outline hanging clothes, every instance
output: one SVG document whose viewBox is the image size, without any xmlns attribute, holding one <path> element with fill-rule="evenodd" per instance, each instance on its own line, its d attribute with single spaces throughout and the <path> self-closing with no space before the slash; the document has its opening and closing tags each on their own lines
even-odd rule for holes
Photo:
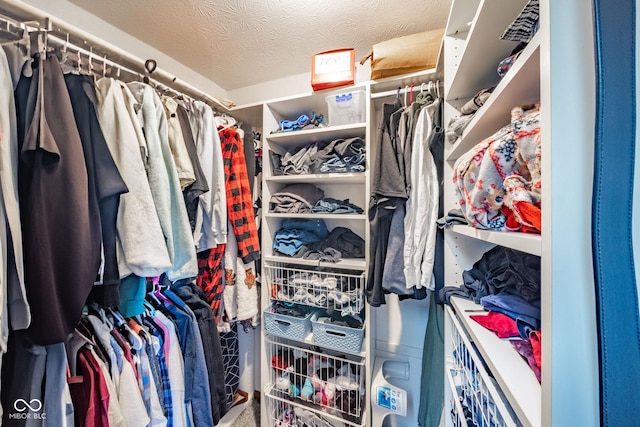
<svg viewBox="0 0 640 427">
<path fill-rule="evenodd" d="M 202 340 L 195 315 L 179 297 L 169 289 L 162 291 L 167 298 L 164 302 L 164 307 L 173 318 L 179 331 L 180 348 L 184 356 L 185 382 L 185 402 L 190 411 L 188 415 L 196 426 L 213 425 L 211 401 L 209 397 L 211 393 Z"/>
<path fill-rule="evenodd" d="M 69 387 L 67 383 L 67 360 L 64 345 L 60 343 L 47 346 L 32 345 L 23 332 L 12 332 L 9 341 L 9 347 L 2 370 L 2 380 L 3 386 L 1 400 L 5 409 L 2 421 L 3 425 L 20 426 L 41 425 L 42 421 L 35 418 L 44 414 L 52 426 L 58 426 L 73 425 L 74 408 L 70 403 Z M 40 403 L 40 409 L 33 403 L 33 408 L 29 408 L 29 419 L 19 419 L 10 416 L 17 412 L 14 405 L 21 399 L 29 403 L 36 398 Z"/>
<path fill-rule="evenodd" d="M 181 123 L 177 115 L 177 111 L 178 105 L 177 101 L 172 98 L 164 96 L 161 100 L 165 110 L 165 115 L 167 122 L 167 133 L 168 141 L 174 161 L 176 171 L 180 184 L 182 190 L 195 182 L 196 178 L 194 168 L 185 141 Z"/>
<path fill-rule="evenodd" d="M 138 133 L 138 128 L 134 124 L 134 101 L 129 91 L 124 88 L 121 83 L 111 78 L 102 78 L 96 84 L 96 92 L 98 100 L 97 108 L 98 118 L 106 141 L 116 164 L 130 192 L 122 195 L 117 218 L 117 258 L 121 279 L 133 273 L 141 277 L 150 277 L 159 276 L 172 265 L 152 196 L 141 155 L 146 151 L 144 137 Z"/>
<path fill-rule="evenodd" d="M 167 128 L 167 121 L 162 103 L 159 97 L 150 86 L 139 82 L 131 82 L 126 84 L 141 107 L 137 114 L 140 126 L 142 127 L 147 144 L 147 173 L 155 206 L 165 238 L 172 266 L 167 270 L 166 274 L 171 281 L 196 277 L 198 273 L 196 255 L 187 215 L 175 166 L 168 141 Z"/>
<path fill-rule="evenodd" d="M 443 125 L 443 99 L 439 97 L 437 100 L 437 107 L 433 115 L 433 124 L 434 128 L 431 139 L 428 143 L 429 150 L 435 162 L 438 184 L 438 203 L 437 218 L 442 218 L 444 215 L 444 149 L 445 133 Z M 441 303 L 439 299 L 439 291 L 444 285 L 444 228 L 438 227 L 436 231 L 433 272 L 435 285 L 435 297 L 438 298 L 436 302 Z"/>
<path fill-rule="evenodd" d="M 205 362 L 207 367 L 212 413 L 214 424 L 217 424 L 220 418 L 226 414 L 227 408 L 225 386 L 225 374 L 221 342 L 217 326 L 217 322 L 202 290 L 192 283 L 182 282 L 176 282 L 171 285 L 171 290 L 182 299 L 193 312 L 197 321 L 202 340 Z"/>
<path fill-rule="evenodd" d="M 368 303 L 375 307 L 385 304 L 385 299 L 382 285 L 383 271 L 386 256 L 392 216 L 398 204 L 407 198 L 405 182 L 399 161 L 399 148 L 392 144 L 397 140 L 391 136 L 396 133 L 391 129 L 390 123 L 391 115 L 401 107 L 398 99 L 394 104 L 383 103 L 380 113 L 375 147 L 377 151 L 374 155 L 375 162 L 372 166 L 372 175 L 371 198 L 369 211 L 370 231 L 370 260 L 367 275 L 366 295 Z"/>
<path fill-rule="evenodd" d="M 237 242 L 238 257 L 246 264 L 260 259 L 260 247 L 252 205 L 252 196 L 249 185 L 242 141 L 237 131 L 230 128 L 225 128 L 219 132 L 223 158 L 226 198 L 227 215 Z"/>
<path fill-rule="evenodd" d="M 407 288 L 419 288 L 426 287 L 433 291 L 432 278 L 436 233 L 436 223 L 438 210 L 439 192 L 439 185 L 435 161 L 428 147 L 434 129 L 433 122 L 433 114 L 438 109 L 439 101 L 437 100 L 421 109 L 415 125 L 410 170 L 411 181 L 409 197 L 406 203 L 406 212 L 404 220 L 405 233 L 404 252 L 404 275 Z"/>
<path fill-rule="evenodd" d="M 5 51 L 0 48 L 0 91 L 3 95 L 0 99 L 0 368 L 2 364 L 2 358 L 7 349 L 10 328 L 14 330 L 21 330 L 27 328 L 31 321 L 31 315 L 25 287 L 22 232 L 18 200 L 18 167 L 19 157 L 16 112 L 11 72 Z M 0 406 L 0 417 L 3 410 Z"/>
<path fill-rule="evenodd" d="M 220 167 L 223 163 L 222 150 L 219 137 L 214 125 L 213 111 L 209 105 L 199 101 L 195 101 L 189 105 L 185 104 L 185 108 L 190 112 L 189 119 L 191 123 L 199 159 L 210 191 L 200 196 L 200 208 L 197 215 L 194 236 L 197 252 L 212 248 L 227 241 L 227 209 L 224 168 Z"/>
<path fill-rule="evenodd" d="M 224 256 L 225 280 L 225 285 L 223 293 L 224 303 L 224 307 L 227 321 L 239 321 L 250 320 L 259 313 L 259 305 L 255 274 L 255 261 L 246 265 L 238 255 L 238 247 L 234 234 L 229 234 Z"/>
<path fill-rule="evenodd" d="M 25 280 L 27 294 L 33 318 L 28 330 L 33 341 L 44 345 L 63 341 L 80 319 L 81 311 L 95 280 L 99 260 L 92 259 L 94 227 L 97 223 L 87 208 L 89 188 L 86 165 L 81 142 L 75 123 L 72 107 L 57 58 L 38 56 L 32 78 L 22 77 L 17 89 L 17 111 L 22 126 L 18 126 L 21 157 L 19 169 L 19 197 L 24 244 Z"/>
<path fill-rule="evenodd" d="M 104 306 L 116 306 L 120 303 L 119 292 L 120 275 L 118 268 L 116 250 L 116 223 L 121 194 L 127 193 L 128 189 L 121 176 L 110 153 L 99 124 L 95 109 L 97 101 L 94 86 L 94 79 L 90 76 L 67 74 L 64 78 L 71 102 L 84 153 L 89 183 L 89 201 L 88 208 L 92 221 L 91 225 L 92 231 L 91 241 L 93 246 L 89 254 L 97 270 L 103 256 L 102 277 L 98 278 L 99 285 L 92 288 L 93 298 Z"/>
<path fill-rule="evenodd" d="M 201 165 L 198 156 L 191 125 L 185 109 L 182 105 L 178 104 L 176 111 L 180 124 L 185 144 L 194 172 L 195 181 L 183 189 L 183 194 L 188 217 L 192 232 L 195 232 L 196 226 L 196 218 L 200 201 L 200 196 L 209 191 L 209 187 Z"/>
<path fill-rule="evenodd" d="M 197 280 L 198 287 L 203 291 L 212 310 L 216 325 L 219 324 L 222 308 L 222 302 L 225 285 L 224 258 L 226 244 L 221 244 L 211 249 L 198 253 L 199 274 Z"/>
</svg>

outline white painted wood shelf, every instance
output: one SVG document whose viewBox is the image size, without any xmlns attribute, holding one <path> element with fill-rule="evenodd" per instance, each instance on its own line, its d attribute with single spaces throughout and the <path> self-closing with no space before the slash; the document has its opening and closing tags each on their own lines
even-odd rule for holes
<svg viewBox="0 0 640 427">
<path fill-rule="evenodd" d="M 327 219 L 355 221 L 360 221 L 367 220 L 367 216 L 363 214 L 334 214 L 312 213 L 279 213 L 269 212 L 263 215 L 267 218 L 288 218 L 311 219 Z"/>
<path fill-rule="evenodd" d="M 289 148 L 299 147 L 319 141 L 331 141 L 338 138 L 364 137 L 366 130 L 366 123 L 351 124 L 336 126 L 330 126 L 318 128 L 295 131 L 291 131 L 266 134 L 265 137 L 272 144 L 276 144 L 283 147 L 291 147 Z"/>
<path fill-rule="evenodd" d="M 496 84 L 499 78 L 496 70 L 500 61 L 508 56 L 517 43 L 512 41 L 500 40 L 500 36 L 526 4 L 528 0 L 482 0 L 478 8 L 467 36 L 465 45 L 454 74 L 446 97 L 446 101 L 462 100 L 466 101 L 481 89 L 490 87 Z"/>
<path fill-rule="evenodd" d="M 519 105 L 535 103 L 540 102 L 540 43 L 541 35 L 536 35 L 522 52 L 512 67 L 498 84 L 483 106 L 478 110 L 461 137 L 456 142 L 447 152 L 446 157 L 447 161 L 453 162 L 463 154 L 510 122 L 512 108 Z"/>
<path fill-rule="evenodd" d="M 452 296 L 451 303 L 462 324 L 474 343 L 520 421 L 526 426 L 541 426 L 541 407 L 542 403 L 541 387 L 529 365 L 517 352 L 509 341 L 499 339 L 496 335 L 473 320 L 469 316 L 486 313 L 482 306 L 476 304 L 472 301 Z"/>
<path fill-rule="evenodd" d="M 263 179 L 267 182 L 271 182 L 294 183 L 301 182 L 319 184 L 364 184 L 366 181 L 367 174 L 363 172 L 364 173 L 337 173 L 315 174 L 289 175 L 279 175 L 266 177 Z"/>
<path fill-rule="evenodd" d="M 497 231 L 483 230 L 471 227 L 467 225 L 455 225 L 448 230 L 453 233 L 474 238 L 480 240 L 517 250 L 537 256 L 542 256 L 542 239 L 540 234 L 525 233 L 504 231 L 505 232 Z"/>
</svg>

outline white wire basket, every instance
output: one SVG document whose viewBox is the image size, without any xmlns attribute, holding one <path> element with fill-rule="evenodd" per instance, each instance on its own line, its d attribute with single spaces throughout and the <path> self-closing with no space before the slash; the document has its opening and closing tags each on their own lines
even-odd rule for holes
<svg viewBox="0 0 640 427">
<path fill-rule="evenodd" d="M 316 347 L 301 345 L 290 345 L 284 339 L 270 338 L 266 341 L 269 364 L 269 385 L 265 393 L 270 399 L 275 401 L 276 408 L 270 408 L 273 421 L 283 423 L 273 425 L 315 425 L 313 424 L 294 424 L 301 419 L 315 419 L 307 414 L 315 414 L 318 419 L 326 421 L 332 426 L 361 426 L 364 421 L 364 414 L 366 409 L 365 388 L 366 367 L 365 369 L 365 359 L 328 350 L 317 351 Z"/>
<path fill-rule="evenodd" d="M 459 427 L 475 426 L 482 427 L 505 427 L 520 426 L 516 416 L 486 366 L 480 355 L 450 308 L 446 307 L 446 326 L 450 342 L 444 344 L 447 350 L 446 361 L 446 375 L 450 387 L 447 391 L 449 399 L 445 413 L 446 421 L 445 425 Z"/>
<path fill-rule="evenodd" d="M 271 299 L 284 302 L 300 304 L 307 306 L 340 311 L 344 314 L 359 314 L 364 307 L 363 293 L 365 282 L 365 274 L 361 272 L 351 272 L 343 270 L 338 272 L 327 269 L 318 268 L 312 271 L 293 267 L 286 264 L 275 263 L 264 265 L 264 275 L 269 286 Z"/>
<path fill-rule="evenodd" d="M 323 414 L 306 408 L 303 406 L 267 397 L 270 422 L 268 425 L 275 427 L 345 427 L 344 423 L 327 417 Z"/>
</svg>

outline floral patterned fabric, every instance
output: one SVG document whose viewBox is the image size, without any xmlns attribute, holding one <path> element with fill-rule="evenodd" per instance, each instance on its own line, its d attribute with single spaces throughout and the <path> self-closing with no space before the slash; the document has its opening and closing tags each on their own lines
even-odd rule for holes
<svg viewBox="0 0 640 427">
<path fill-rule="evenodd" d="M 513 109 L 511 123 L 477 145 L 459 158 L 454 165 L 453 181 L 459 205 L 470 225 L 477 228 L 501 231 L 517 231 L 540 232 L 540 197 L 541 183 L 540 164 L 541 160 L 540 117 L 539 104 L 527 106 L 520 106 Z"/>
</svg>

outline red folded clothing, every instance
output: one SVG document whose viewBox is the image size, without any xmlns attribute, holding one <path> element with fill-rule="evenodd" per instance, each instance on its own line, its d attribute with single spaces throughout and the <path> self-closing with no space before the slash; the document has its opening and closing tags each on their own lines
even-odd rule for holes
<svg viewBox="0 0 640 427">
<path fill-rule="evenodd" d="M 535 361 L 538 367 L 541 368 L 541 330 L 535 330 L 530 332 L 529 337 L 531 344 Z"/>
<path fill-rule="evenodd" d="M 472 315 L 469 317 L 484 327 L 496 333 L 499 338 L 519 337 L 519 332 L 515 320 L 508 316 L 501 313 L 491 311 L 485 315 Z"/>
</svg>

